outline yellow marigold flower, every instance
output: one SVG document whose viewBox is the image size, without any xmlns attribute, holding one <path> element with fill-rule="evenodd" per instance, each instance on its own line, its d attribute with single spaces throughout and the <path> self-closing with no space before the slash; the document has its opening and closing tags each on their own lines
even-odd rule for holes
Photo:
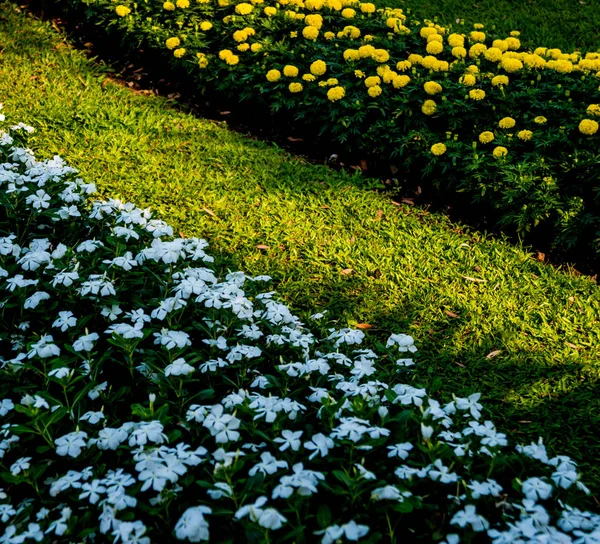
<svg viewBox="0 0 600 544">
<path fill-rule="evenodd" d="M 230 5 L 230 1 L 228 0 L 218 0 L 217 2 L 220 8 L 221 7 L 226 7 Z M 223 20 L 225 23 L 229 23 L 231 19 L 231 16 L 228 16 L 223 19 Z"/>
<path fill-rule="evenodd" d="M 175 49 L 173 53 L 176 58 L 181 58 L 185 55 L 186 49 L 184 48 L 177 48 L 179 49 Z"/>
<path fill-rule="evenodd" d="M 396 65 L 396 69 L 401 72 L 403 72 L 411 68 L 413 64 L 409 61 L 404 60 L 406 61 L 399 61 Z"/>
<path fill-rule="evenodd" d="M 499 49 L 503 52 L 508 50 L 508 43 L 504 40 L 499 39 L 495 39 L 494 41 L 493 39 L 492 47 Z"/>
<path fill-rule="evenodd" d="M 299 72 L 298 68 L 294 66 L 290 65 L 286 65 L 285 67 L 284 65 L 283 72 L 284 76 L 289 77 L 297 77 Z"/>
<path fill-rule="evenodd" d="M 323 24 L 323 19 L 321 15 L 319 14 L 311 14 L 306 16 L 304 20 L 306 24 L 306 25 L 314 27 L 320 30 Z"/>
<path fill-rule="evenodd" d="M 421 110 L 422 108 L 422 112 L 426 115 L 433 115 L 435 112 L 437 107 L 436 103 L 432 100 L 426 100 L 423 104 Z"/>
<path fill-rule="evenodd" d="M 375 50 L 375 49 L 372 45 L 368 44 L 369 45 L 364 45 L 359 47 L 358 51 L 361 58 L 365 58 L 370 57 L 372 56 Z"/>
<path fill-rule="evenodd" d="M 477 58 L 483 54 L 487 49 L 486 45 L 479 43 L 477 43 L 470 47 L 469 52 L 469 57 L 472 58 Z"/>
<path fill-rule="evenodd" d="M 355 77 L 360 78 L 364 78 L 365 76 L 364 72 L 360 70 L 355 70 L 354 73 Z"/>
<path fill-rule="evenodd" d="M 510 117 L 505 117 L 500 120 L 498 124 L 500 128 L 507 129 L 513 128 L 516 124 L 516 120 Z"/>
<path fill-rule="evenodd" d="M 494 139 L 494 133 L 490 131 L 483 131 L 479 136 L 479 140 L 482 144 L 486 144 L 492 142 Z"/>
<path fill-rule="evenodd" d="M 484 28 L 484 25 L 480 23 L 476 23 L 473 25 L 476 30 L 480 30 Z"/>
<path fill-rule="evenodd" d="M 580 122 L 579 127 L 579 131 L 583 134 L 588 135 L 592 135 L 599 131 L 599 124 L 596 120 L 585 119 Z"/>
<path fill-rule="evenodd" d="M 432 27 L 424 27 L 420 29 L 420 35 L 422 38 L 426 38 L 431 34 L 436 34 L 438 33 L 436 29 Z"/>
<path fill-rule="evenodd" d="M 509 73 L 513 73 L 523 68 L 523 64 L 520 60 L 512 58 L 502 58 L 501 65 L 504 70 Z"/>
<path fill-rule="evenodd" d="M 229 65 L 235 65 L 239 63 L 239 57 L 236 55 L 233 54 L 225 58 L 225 62 Z"/>
<path fill-rule="evenodd" d="M 466 70 L 468 73 L 475 74 L 479 73 L 479 67 L 476 65 L 468 65 L 470 66 L 466 67 Z"/>
<path fill-rule="evenodd" d="M 443 43 L 443 37 L 440 35 L 436 33 L 437 34 L 431 34 L 427 36 L 427 43 L 429 43 L 433 41 L 437 41 L 441 43 Z"/>
<path fill-rule="evenodd" d="M 461 76 L 458 82 L 466 86 L 472 86 L 476 84 L 476 77 L 471 74 L 466 74 L 462 76 Z"/>
<path fill-rule="evenodd" d="M 166 40 L 165 44 L 168 49 L 174 49 L 180 45 L 180 39 L 177 37 L 173 37 Z"/>
<path fill-rule="evenodd" d="M 263 11 L 266 16 L 271 17 L 275 15 L 276 15 L 277 11 L 276 7 L 268 6 L 266 7 L 265 7 Z"/>
<path fill-rule="evenodd" d="M 124 17 L 130 14 L 131 12 L 130 8 L 127 7 L 122 5 L 118 5 L 115 9 L 117 15 L 121 17 Z"/>
<path fill-rule="evenodd" d="M 345 95 L 345 90 L 344 88 L 340 86 L 335 86 L 337 87 L 331 87 L 327 92 L 327 97 L 330 101 L 334 102 L 342 99 Z"/>
<path fill-rule="evenodd" d="M 368 34 L 363 37 L 363 41 L 368 43 L 369 42 L 373 41 L 374 37 L 372 35 L 368 35 Z"/>
<path fill-rule="evenodd" d="M 329 78 L 325 83 L 329 86 L 335 86 L 339 83 L 337 78 Z"/>
<path fill-rule="evenodd" d="M 520 32 L 518 31 L 511 31 L 510 34 L 510 36 L 516 37 L 520 36 Z"/>
<path fill-rule="evenodd" d="M 521 46 L 521 42 L 517 38 L 513 36 L 513 33 L 511 33 L 511 37 L 506 38 L 505 42 L 507 43 L 508 47 L 509 50 L 513 50 L 514 51 L 518 50 Z"/>
<path fill-rule="evenodd" d="M 247 41 L 248 37 L 247 33 L 243 30 L 238 30 L 233 33 L 233 39 L 237 42 L 242 42 Z"/>
<path fill-rule="evenodd" d="M 361 12 L 369 14 L 371 13 L 375 13 L 376 9 L 375 5 L 371 3 L 361 3 L 360 6 Z"/>
<path fill-rule="evenodd" d="M 248 15 L 252 12 L 254 8 L 251 4 L 247 3 L 241 3 L 236 5 L 235 10 L 236 13 L 243 16 Z"/>
<path fill-rule="evenodd" d="M 253 43 L 250 48 L 252 52 L 257 52 L 261 50 L 263 46 L 262 44 L 258 43 Z"/>
<path fill-rule="evenodd" d="M 250 48 L 250 44 L 246 43 L 241 43 L 243 44 L 238 45 L 237 48 L 238 51 L 243 52 L 248 51 Z"/>
<path fill-rule="evenodd" d="M 298 93 L 302 91 L 303 90 L 303 86 L 301 83 L 297 82 L 292 82 L 294 83 L 290 83 L 288 88 L 291 93 Z"/>
<path fill-rule="evenodd" d="M 357 27 L 353 26 L 346 26 L 343 31 L 345 35 L 346 35 L 353 39 L 356 39 L 360 37 L 361 32 Z"/>
<path fill-rule="evenodd" d="M 318 37 L 319 31 L 319 30 L 312 26 L 307 26 L 303 29 L 302 34 L 305 39 L 313 41 Z"/>
<path fill-rule="evenodd" d="M 308 82 L 312 82 L 316 80 L 316 78 L 313 74 L 307 73 L 308 74 L 304 74 L 302 77 L 303 80 Z"/>
<path fill-rule="evenodd" d="M 548 121 L 547 120 L 544 116 L 536 116 L 538 117 L 534 118 L 534 122 L 537 124 L 544 124 Z"/>
<path fill-rule="evenodd" d="M 326 63 L 322 60 L 315 60 L 310 66 L 310 71 L 313 75 L 318 76 L 325 74 L 327 67 Z"/>
<path fill-rule="evenodd" d="M 390 69 L 389 69 L 383 73 L 382 78 L 383 82 L 387 84 L 392 83 L 393 79 L 398 76 L 398 74 Z"/>
<path fill-rule="evenodd" d="M 481 43 L 485 41 L 486 36 L 484 32 L 474 31 L 470 33 L 470 39 L 475 42 Z"/>
<path fill-rule="evenodd" d="M 376 70 L 377 75 L 383 77 L 384 74 L 390 72 L 391 70 L 390 66 L 388 65 L 379 65 Z"/>
<path fill-rule="evenodd" d="M 324 33 L 324 38 L 327 40 L 332 40 L 334 37 L 335 39 L 335 33 L 329 31 Z"/>
<path fill-rule="evenodd" d="M 587 107 L 586 111 L 588 114 L 593 115 L 600 116 L 600 105 L 598 104 L 591 104 Z"/>
<path fill-rule="evenodd" d="M 232 51 L 230 50 L 221 50 L 219 53 L 219 58 L 222 60 L 224 60 L 229 57 L 233 55 Z"/>
<path fill-rule="evenodd" d="M 508 151 L 506 147 L 501 146 L 497 146 L 493 151 L 493 155 L 495 158 L 499 158 L 507 155 Z"/>
<path fill-rule="evenodd" d="M 408 61 L 412 64 L 418 64 L 422 62 L 423 58 L 421 55 L 417 54 L 410 54 L 408 58 Z"/>
<path fill-rule="evenodd" d="M 452 48 L 451 52 L 453 56 L 459 59 L 465 58 L 467 56 L 467 52 L 465 48 L 461 46 L 456 46 Z"/>
<path fill-rule="evenodd" d="M 343 56 L 344 60 L 349 61 L 355 61 L 360 59 L 360 56 L 358 51 L 353 49 L 348 49 L 344 51 Z"/>
<path fill-rule="evenodd" d="M 165 1 L 163 5 L 163 8 L 168 11 L 174 11 L 176 8 L 175 4 L 169 1 Z"/>
<path fill-rule="evenodd" d="M 410 81 L 410 77 L 406 75 L 398 75 L 393 78 L 392 83 L 393 87 L 396 88 L 402 88 L 406 86 Z"/>
<path fill-rule="evenodd" d="M 438 61 L 437 65 L 435 66 L 434 67 L 434 71 L 438 71 L 447 72 L 449 69 L 449 63 L 446 61 Z"/>
<path fill-rule="evenodd" d="M 435 55 L 441 53 L 443 50 L 443 45 L 442 43 L 433 41 L 434 42 L 429 42 L 426 47 L 426 50 L 428 54 Z"/>
<path fill-rule="evenodd" d="M 317 10 L 323 9 L 322 8 L 324 4 L 324 0 L 305 0 L 305 7 L 310 10 L 319 11 Z M 280 1 L 282 4 L 281 0 Z"/>
<path fill-rule="evenodd" d="M 546 54 L 547 50 L 547 48 L 545 47 L 539 47 L 534 50 L 534 54 L 538 55 L 543 56 Z"/>
<path fill-rule="evenodd" d="M 187 8 L 191 5 L 190 4 L 189 0 L 177 0 L 176 2 L 176 6 L 183 9 Z"/>
<path fill-rule="evenodd" d="M 369 88 L 380 84 L 381 80 L 379 76 L 370 76 L 365 79 L 364 83 L 367 88 Z"/>
<path fill-rule="evenodd" d="M 498 48 L 494 47 L 490 47 L 484 52 L 484 56 L 488 61 L 493 62 L 499 62 L 502 58 L 503 57 L 502 52 L 503 51 Z"/>
<path fill-rule="evenodd" d="M 509 84 L 509 79 L 507 76 L 503 75 L 499 75 L 494 77 L 493 77 L 491 81 L 492 85 L 497 87 L 501 86 L 505 86 Z"/>
<path fill-rule="evenodd" d="M 375 98 L 382 94 L 382 88 L 378 85 L 374 85 L 376 86 L 369 87 L 367 93 L 368 91 L 369 96 Z"/>
<path fill-rule="evenodd" d="M 356 14 L 356 12 L 354 9 L 350 8 L 346 8 L 341 11 L 341 13 L 342 17 L 348 19 L 354 18 Z"/>
<path fill-rule="evenodd" d="M 439 93 L 443 90 L 442 86 L 438 83 L 433 81 L 427 81 L 423 86 L 426 93 L 430 95 L 434 95 Z"/>
<path fill-rule="evenodd" d="M 439 61 L 433 56 L 429 55 L 423 58 L 422 58 L 421 62 L 420 62 L 423 67 L 427 69 L 437 69 Z"/>
<path fill-rule="evenodd" d="M 564 61 L 558 61 L 555 70 L 560 73 L 571 73 L 573 70 L 573 65 L 571 62 L 562 60 Z"/>
<path fill-rule="evenodd" d="M 473 89 L 469 91 L 469 97 L 474 100 L 479 101 L 484 99 L 486 95 L 485 91 L 481 89 Z"/>
<path fill-rule="evenodd" d="M 327 86 L 327 81 L 321 81 L 317 84 L 321 87 L 327 87 L 328 85 Z"/>
<path fill-rule="evenodd" d="M 436 156 L 440 156 L 444 154 L 446 152 L 447 148 L 445 144 L 443 143 L 436 143 L 431 146 L 430 150 L 432 154 Z"/>
<path fill-rule="evenodd" d="M 395 29 L 400 23 L 400 21 L 398 18 L 394 17 L 389 17 L 391 18 L 387 18 L 386 23 L 387 27 L 391 29 Z"/>
<path fill-rule="evenodd" d="M 198 64 L 200 68 L 206 68 L 208 65 L 208 59 L 205 55 L 201 53 L 197 53 L 198 60 Z"/>
<path fill-rule="evenodd" d="M 464 37 L 461 35 L 455 33 L 448 35 L 448 44 L 452 47 L 464 47 Z"/>
<path fill-rule="evenodd" d="M 533 132 L 529 130 L 520 130 L 517 135 L 519 139 L 523 141 L 530 141 L 533 135 Z"/>
<path fill-rule="evenodd" d="M 200 29 L 203 31 L 207 31 L 213 28 L 213 24 L 207 21 L 203 21 L 205 22 L 200 23 Z"/>
<path fill-rule="evenodd" d="M 390 58 L 389 52 L 384 49 L 376 49 L 373 51 L 372 58 L 377 62 L 382 63 L 387 62 Z"/>
<path fill-rule="evenodd" d="M 276 69 L 272 69 L 267 72 L 266 77 L 266 78 L 269 82 L 273 82 L 278 81 L 281 77 L 281 72 Z"/>
</svg>

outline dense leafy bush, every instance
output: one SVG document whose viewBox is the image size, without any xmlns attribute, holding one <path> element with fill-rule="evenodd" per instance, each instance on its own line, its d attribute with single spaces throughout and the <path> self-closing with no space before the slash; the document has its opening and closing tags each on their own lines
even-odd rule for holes
<svg viewBox="0 0 600 544">
<path fill-rule="evenodd" d="M 485 205 L 489 216 L 512 233 L 545 233 L 555 247 L 598 251 L 600 240 L 600 132 L 600 53 L 568 53 L 542 47 L 522 53 L 517 31 L 506 37 L 484 32 L 479 24 L 472 32 L 408 19 L 400 9 L 376 9 L 374 4 L 350 0 L 293 0 L 237 2 L 231 0 L 114 2 L 107 0 L 63 0 L 68 6 L 84 7 L 88 19 L 99 26 L 118 29 L 129 45 L 143 45 L 169 57 L 174 64 L 187 70 L 200 85 L 266 107 L 339 143 L 348 153 L 356 151 L 394 163 L 400 170 L 399 179 L 427 178 L 440 190 L 464 193 L 474 202 Z"/>
<path fill-rule="evenodd" d="M 441 405 L 409 380 L 415 347 L 411 337 L 394 333 L 374 351 L 360 348 L 365 335 L 360 330 L 332 329 L 318 337 L 270 293 L 259 288 L 269 277 L 249 277 L 240 272 L 220 272 L 201 239 L 173 238 L 172 228 L 146 211 L 119 201 L 89 201 L 95 186 L 82 180 L 58 157 L 38 162 L 25 144 L 29 126 L 18 124 L 0 135 L 1 230 L 0 253 L 1 330 L 0 413 L 3 422 L 0 446 L 0 523 L 5 527 L 0 542 L 54 541 L 144 543 L 175 540 L 255 541 L 333 541 L 466 540 L 486 534 L 495 542 L 594 542 L 599 538 L 600 516 L 574 508 L 585 503 L 586 490 L 571 459 L 564 456 L 549 458 L 542 443 L 509 449 L 507 437 L 484 419 L 478 393 Z"/>
</svg>

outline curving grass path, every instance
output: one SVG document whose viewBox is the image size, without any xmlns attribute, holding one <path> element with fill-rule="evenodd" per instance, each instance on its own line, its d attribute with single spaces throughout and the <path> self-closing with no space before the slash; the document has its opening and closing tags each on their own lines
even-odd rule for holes
<svg viewBox="0 0 600 544">
<path fill-rule="evenodd" d="M 331 321 L 339 325 L 369 323 L 373 342 L 392 331 L 411 333 L 420 347 L 415 381 L 444 396 L 482 391 L 495 421 L 519 440 L 528 441 L 543 435 L 552 450 L 559 449 L 578 460 L 596 492 L 600 490 L 600 437 L 596 431 L 600 418 L 600 288 L 588 279 L 538 263 L 523 250 L 451 223 L 444 217 L 393 202 L 360 186 L 357 179 L 297 159 L 270 145 L 235 134 L 222 125 L 180 112 L 172 101 L 133 91 L 113 80 L 105 66 L 89 60 L 49 25 L 21 12 L 12 3 L 0 2 L 0 97 L 11 120 L 27 122 L 39 129 L 32 145 L 62 155 L 106 196 L 121 197 L 152 208 L 184 234 L 205 236 L 224 263 L 252 274 L 265 273 L 274 276 L 280 296 L 300 313 L 328 309 Z"/>
</svg>

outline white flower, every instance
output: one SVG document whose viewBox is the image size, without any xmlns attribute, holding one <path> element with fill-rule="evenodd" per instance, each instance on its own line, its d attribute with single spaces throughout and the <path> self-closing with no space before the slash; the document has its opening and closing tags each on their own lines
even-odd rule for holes
<svg viewBox="0 0 600 544">
<path fill-rule="evenodd" d="M 188 540 L 194 543 L 209 540 L 209 528 L 208 523 L 203 516 L 212 512 L 211 508 L 205 506 L 189 507 L 183 514 L 175 526 L 175 535 L 178 540 Z"/>
<path fill-rule="evenodd" d="M 283 468 L 287 468 L 289 464 L 285 461 L 279 461 L 268 452 L 263 452 L 261 455 L 261 461 L 252 467 L 248 473 L 250 477 L 254 476 L 257 472 L 261 472 L 264 475 L 270 474 L 269 475 L 276 473 L 278 469 Z"/>
<path fill-rule="evenodd" d="M 320 433 L 317 434 L 312 436 L 311 441 L 305 442 L 304 445 L 305 448 L 314 452 L 309 456 L 310 461 L 315 457 L 320 454 L 322 457 L 326 457 L 330 449 L 334 447 L 334 443 L 332 439 Z"/>
<path fill-rule="evenodd" d="M 54 441 L 57 447 L 56 450 L 57 455 L 62 456 L 69 456 L 75 458 L 81 454 L 82 448 L 86 447 L 86 443 L 87 433 L 79 431 L 70 433 L 59 438 Z"/>
<path fill-rule="evenodd" d="M 548 499 L 552 493 L 552 485 L 546 483 L 539 478 L 535 477 L 523 481 L 522 486 L 522 491 L 526 498 L 533 501 Z"/>
<path fill-rule="evenodd" d="M 263 527 L 268 529 L 275 530 L 280 529 L 287 520 L 284 516 L 279 513 L 276 509 L 272 508 L 268 508 L 260 511 L 258 518 L 258 524 Z"/>
<path fill-rule="evenodd" d="M 106 427 L 98 432 L 98 438 L 92 441 L 98 448 L 104 450 L 116 450 L 122 442 L 123 443 L 128 438 L 129 434 L 124 428 L 114 428 Z"/>
<path fill-rule="evenodd" d="M 284 451 L 290 448 L 294 451 L 298 451 L 301 445 L 300 437 L 301 437 L 304 431 L 298 431 L 294 432 L 289 430 L 283 430 L 281 434 L 283 436 L 274 439 L 274 441 L 282 444 L 279 448 L 280 451 Z"/>
<path fill-rule="evenodd" d="M 467 527 L 465 526 L 470 525 L 475 532 L 480 532 L 489 529 L 489 522 L 482 516 L 477 514 L 476 509 L 474 505 L 467 505 L 464 509 L 456 513 L 453 517 L 450 522 L 453 525 L 457 525 L 462 528 Z"/>
<path fill-rule="evenodd" d="M 182 331 L 171 331 L 163 328 L 160 333 L 153 333 L 156 339 L 154 343 L 164 346 L 168 350 L 176 348 L 181 349 L 192 344 L 189 338 L 189 334 Z"/>
<path fill-rule="evenodd" d="M 101 412 L 88 411 L 80 417 L 80 421 L 87 421 L 92 425 L 94 425 L 105 418 L 104 414 Z"/>
<path fill-rule="evenodd" d="M 451 473 L 448 467 L 444 466 L 441 460 L 437 459 L 433 464 L 433 468 L 429 470 L 429 477 L 434 481 L 439 481 L 444 484 L 458 482 L 458 475 L 455 473 Z"/>
<path fill-rule="evenodd" d="M 105 381 L 93 388 L 88 392 L 88 396 L 91 400 L 95 400 L 96 399 L 100 396 L 100 392 L 101 392 L 107 389 L 108 383 L 109 382 Z"/>
<path fill-rule="evenodd" d="M 232 489 L 227 483 L 223 482 L 218 482 L 214 484 L 216 489 L 206 491 L 213 500 L 217 500 L 223 497 L 231 497 L 233 493 Z"/>
<path fill-rule="evenodd" d="M 229 414 L 224 414 L 224 407 L 219 404 L 211 407 L 211 413 L 207 415 L 203 422 L 203 426 L 207 428 L 215 438 L 216 444 L 226 443 L 230 441 L 236 441 L 240 439 L 240 434 L 237 430 L 241 424 L 240 420 Z"/>
<path fill-rule="evenodd" d="M 92 350 L 94 346 L 94 342 L 99 339 L 99 335 L 96 333 L 92 333 L 79 337 L 73 344 L 73 349 L 78 352 L 83 351 L 88 351 L 88 352 Z"/>
<path fill-rule="evenodd" d="M 111 321 L 115 321 L 118 317 L 119 315 L 123 313 L 124 312 L 120 309 L 119 305 L 113 305 L 109 307 L 107 306 L 106 306 L 102 308 L 101 315 L 108 318 Z"/>
<path fill-rule="evenodd" d="M 34 309 L 38 306 L 41 301 L 47 300 L 51 298 L 47 292 L 42 291 L 38 291 L 26 299 L 23 306 L 24 309 Z"/>
<path fill-rule="evenodd" d="M 369 531 L 369 527 L 365 525 L 359 525 L 353 520 L 348 523 L 341 526 L 335 525 L 329 526 L 324 530 L 315 532 L 315 534 L 322 534 L 324 535 L 321 541 L 322 544 L 332 544 L 338 541 L 344 535 L 348 541 L 357 541 L 362 537 L 367 535 Z"/>
<path fill-rule="evenodd" d="M 415 352 L 418 350 L 414 345 L 414 340 L 411 336 L 403 334 L 391 334 L 386 343 L 386 347 L 398 346 L 398 350 L 402 352 Z"/>
<path fill-rule="evenodd" d="M 98 247 L 102 247 L 105 245 L 101 241 L 93 240 L 86 240 L 77 246 L 76 251 L 79 253 L 85 251 L 91 253 L 95 251 Z"/>
<path fill-rule="evenodd" d="M 12 400 L 7 398 L 4 398 L 0 403 L 0 417 L 4 417 L 8 412 L 14 409 L 14 404 Z"/>
<path fill-rule="evenodd" d="M 173 376 L 188 375 L 195 371 L 194 367 L 190 365 L 182 358 L 178 358 L 171 364 L 166 367 L 164 372 L 167 377 L 171 375 Z"/>
<path fill-rule="evenodd" d="M 129 447 L 139 446 L 143 446 L 148 442 L 152 442 L 157 444 L 161 444 L 167 441 L 167 437 L 163 432 L 163 425 L 158 421 L 152 421 L 139 424 L 139 427 L 133 431 L 129 438 Z"/>
<path fill-rule="evenodd" d="M 60 351 L 59 347 L 52 343 L 54 338 L 50 335 L 43 335 L 38 342 L 32 344 L 30 352 L 28 354 L 28 358 L 32 358 L 36 356 L 43 358 L 48 358 L 60 355 Z"/>
<path fill-rule="evenodd" d="M 404 460 L 409 456 L 409 452 L 413 449 L 413 445 L 410 443 L 400 443 L 386 447 L 389 450 L 388 457 L 398 457 Z"/>
<path fill-rule="evenodd" d="M 76 325 L 77 320 L 71 311 L 61 311 L 58 318 L 52 323 L 52 327 L 56 328 L 60 328 L 62 332 L 65 332 L 67 329 Z"/>
<path fill-rule="evenodd" d="M 131 325 L 127 323 L 114 324 L 109 326 L 105 333 L 108 334 L 116 334 L 120 336 L 125 339 L 143 338 L 144 334 L 143 331 L 144 323 L 141 319 L 140 321 L 136 321 L 134 325 Z"/>
<path fill-rule="evenodd" d="M 481 393 L 475 393 L 466 398 L 455 398 L 456 408 L 464 411 L 468 411 L 473 418 L 477 420 L 481 417 L 481 413 L 482 405 L 478 402 L 481 397 Z M 465 417 L 468 417 L 468 414 L 465 414 Z"/>
<path fill-rule="evenodd" d="M 9 470 L 14 477 L 21 473 L 29 469 L 30 465 L 31 457 L 21 457 L 14 462 L 10 467 Z"/>
<path fill-rule="evenodd" d="M 26 199 L 26 203 L 32 205 L 33 208 L 38 210 L 45 209 L 49 208 L 50 204 L 51 198 L 43 189 L 38 189 L 35 194 L 29 195 Z"/>
<path fill-rule="evenodd" d="M 61 380 L 65 378 L 70 376 L 73 372 L 67 367 L 62 367 L 51 370 L 48 374 L 48 376 L 54 377 L 58 380 Z"/>
</svg>

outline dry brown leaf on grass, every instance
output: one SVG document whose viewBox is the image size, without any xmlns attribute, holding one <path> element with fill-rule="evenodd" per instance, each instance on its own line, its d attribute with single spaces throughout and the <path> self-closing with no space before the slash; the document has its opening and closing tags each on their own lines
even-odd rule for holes
<svg viewBox="0 0 600 544">
<path fill-rule="evenodd" d="M 348 275 L 355 271 L 351 268 L 347 268 L 340 271 L 341 274 Z"/>
<path fill-rule="evenodd" d="M 486 355 L 486 359 L 491 359 L 495 357 L 501 353 L 503 351 L 499 350 L 495 350 Z"/>
</svg>

